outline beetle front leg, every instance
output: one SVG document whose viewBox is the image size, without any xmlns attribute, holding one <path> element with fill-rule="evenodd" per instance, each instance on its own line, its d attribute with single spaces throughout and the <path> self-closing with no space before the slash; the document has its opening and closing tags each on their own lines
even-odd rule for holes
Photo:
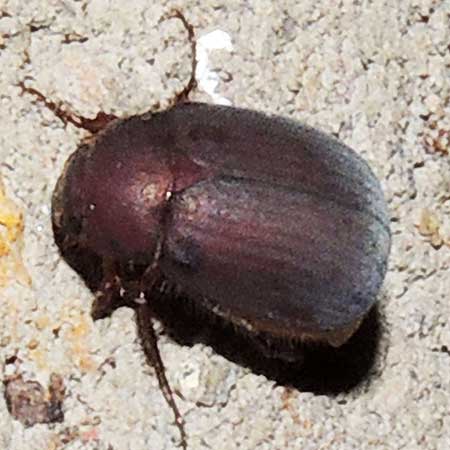
<svg viewBox="0 0 450 450">
<path fill-rule="evenodd" d="M 181 21 L 188 34 L 188 40 L 191 46 L 191 73 L 187 84 L 180 92 L 176 94 L 173 102 L 174 106 L 178 103 L 189 101 L 189 95 L 197 86 L 196 74 L 197 68 L 197 43 L 194 28 L 185 17 L 178 9 L 173 9 L 168 13 L 162 17 L 161 16 L 160 22 L 171 19 L 177 19 Z"/>
<path fill-rule="evenodd" d="M 117 118 L 115 115 L 107 114 L 101 111 L 97 113 L 96 117 L 93 119 L 86 118 L 82 116 L 68 111 L 64 108 L 60 104 L 50 100 L 43 94 L 36 89 L 25 85 L 24 81 L 20 81 L 18 85 L 21 89 L 22 93 L 27 93 L 34 96 L 38 101 L 42 103 L 50 110 L 66 125 L 69 123 L 78 128 L 84 129 L 94 134 L 102 130 L 111 122 Z"/>
<path fill-rule="evenodd" d="M 124 290 L 122 286 L 121 280 L 118 274 L 118 269 L 117 264 L 106 259 L 103 263 L 103 278 L 95 294 L 95 296 L 91 310 L 91 315 L 94 321 L 108 316 L 116 309 L 124 305 L 125 304 L 124 295 Z"/>
</svg>

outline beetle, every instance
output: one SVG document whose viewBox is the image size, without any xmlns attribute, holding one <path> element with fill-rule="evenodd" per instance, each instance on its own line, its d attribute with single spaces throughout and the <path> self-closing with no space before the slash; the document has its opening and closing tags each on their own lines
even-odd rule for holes
<svg viewBox="0 0 450 450">
<path fill-rule="evenodd" d="M 391 238 L 387 208 L 379 182 L 366 162 L 345 144 L 318 130 L 289 119 L 240 108 L 190 102 L 187 95 L 195 86 L 196 57 L 193 28 L 178 10 L 167 16 L 180 19 L 188 31 L 193 52 L 191 80 L 167 110 L 121 119 L 101 113 L 93 120 L 70 115 L 35 89 L 21 85 L 23 90 L 36 96 L 65 121 L 95 133 L 94 137 L 79 147 L 69 158 L 55 188 L 52 205 L 52 222 L 56 241 L 63 255 L 82 250 L 102 266 L 92 316 L 100 319 L 121 304 L 135 307 L 139 329 L 144 330 L 143 345 L 148 361 L 154 366 L 163 395 L 173 410 L 181 435 L 183 448 L 187 446 L 183 420 L 176 406 L 157 347 L 157 340 L 153 327 L 152 296 L 187 297 L 250 336 L 293 342 L 319 342 L 338 347 L 349 339 L 376 300 L 386 272 Z"/>
</svg>

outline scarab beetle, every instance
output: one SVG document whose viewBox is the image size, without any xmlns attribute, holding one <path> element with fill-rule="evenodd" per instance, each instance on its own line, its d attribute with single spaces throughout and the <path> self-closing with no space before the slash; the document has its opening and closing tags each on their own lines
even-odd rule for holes
<svg viewBox="0 0 450 450">
<path fill-rule="evenodd" d="M 78 149 L 69 160 L 55 192 L 53 212 L 55 231 L 75 240 L 118 268 L 113 272 L 121 278 L 121 272 L 132 266 L 146 267 L 146 285 L 160 280 L 174 285 L 189 298 L 197 299 L 216 313 L 249 330 L 287 338 L 322 340 L 337 346 L 346 340 L 372 305 L 384 277 L 389 246 L 389 229 L 385 206 L 379 184 L 365 162 L 346 146 L 316 130 L 289 120 L 239 108 L 195 103 L 181 103 L 168 110 L 146 117 L 135 117 L 119 122 L 108 128 L 91 143 Z"/>
<path fill-rule="evenodd" d="M 174 291 L 189 298 L 248 333 L 296 341 L 313 340 L 339 346 L 350 337 L 375 301 L 385 275 L 390 247 L 389 219 L 380 184 L 367 164 L 349 147 L 317 130 L 288 119 L 240 108 L 188 102 L 185 98 L 167 110 L 120 120 L 105 120 L 109 124 L 86 144 L 79 147 L 69 159 L 55 189 L 53 200 L 53 223 L 56 239 L 64 254 L 72 247 L 85 249 L 102 263 L 102 280 L 99 285 L 94 313 L 99 318 L 116 304 L 132 303 L 137 297 L 138 324 L 148 330 L 148 338 L 144 344 L 147 356 L 155 366 L 163 393 L 174 410 L 181 433 L 183 425 L 164 374 L 152 326 L 151 295 Z M 187 23 L 179 12 L 174 15 Z"/>
</svg>

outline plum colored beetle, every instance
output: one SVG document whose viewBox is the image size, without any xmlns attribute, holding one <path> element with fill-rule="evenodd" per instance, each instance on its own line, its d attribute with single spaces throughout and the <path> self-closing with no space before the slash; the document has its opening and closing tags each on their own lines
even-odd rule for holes
<svg viewBox="0 0 450 450">
<path fill-rule="evenodd" d="M 55 232 L 69 236 L 76 224 L 76 239 L 102 258 L 120 267 L 134 265 L 147 267 L 146 279 L 152 284 L 156 278 L 174 285 L 189 298 L 197 299 L 213 311 L 250 331 L 264 332 L 281 338 L 322 340 L 338 346 L 347 339 L 372 305 L 384 277 L 390 240 L 387 215 L 379 184 L 367 165 L 348 147 L 316 130 L 286 119 L 237 108 L 195 103 L 182 103 L 168 110 L 145 118 L 134 117 L 111 126 L 92 143 L 79 149 L 72 155 L 58 184 L 54 199 Z"/>
<path fill-rule="evenodd" d="M 238 108 L 187 102 L 187 94 L 196 82 L 191 78 L 190 84 L 173 107 L 161 112 L 119 120 L 103 115 L 99 118 L 104 129 L 70 157 L 56 187 L 53 200 L 53 222 L 56 239 L 63 252 L 73 247 L 86 249 L 103 263 L 102 279 L 94 307 L 94 317 L 101 317 L 119 304 L 135 304 L 140 327 L 148 331 L 143 343 L 149 361 L 155 366 L 162 392 L 173 409 L 186 447 L 183 422 L 173 398 L 157 348 L 152 322 L 151 300 L 153 294 L 170 291 L 187 297 L 251 335 L 300 341 L 313 340 L 339 347 L 351 336 L 374 303 L 384 278 L 390 246 L 389 220 L 380 184 L 367 164 L 350 148 L 317 130 L 287 119 Z M 67 120 L 68 116 L 32 88 L 23 88 L 39 97 Z M 189 31 L 194 51 L 193 74 L 195 70 L 195 42 L 191 28 L 177 10 L 173 16 L 181 19 Z M 71 122 L 92 130 L 100 123 L 78 118 Z"/>
</svg>

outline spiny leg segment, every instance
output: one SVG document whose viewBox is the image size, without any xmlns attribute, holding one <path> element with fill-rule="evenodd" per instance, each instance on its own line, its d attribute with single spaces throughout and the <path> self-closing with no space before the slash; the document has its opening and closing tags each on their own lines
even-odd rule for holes
<svg viewBox="0 0 450 450">
<path fill-rule="evenodd" d="M 138 305 L 136 309 L 136 317 L 140 339 L 142 344 L 147 361 L 155 370 L 159 385 L 163 395 L 167 403 L 174 413 L 175 419 L 175 423 L 179 430 L 181 437 L 181 446 L 183 450 L 187 450 L 187 436 L 185 430 L 185 423 L 175 401 L 172 390 L 165 374 L 165 368 L 158 349 L 157 342 L 157 338 L 153 324 L 153 315 L 151 309 L 145 300 L 143 303 Z"/>
</svg>

